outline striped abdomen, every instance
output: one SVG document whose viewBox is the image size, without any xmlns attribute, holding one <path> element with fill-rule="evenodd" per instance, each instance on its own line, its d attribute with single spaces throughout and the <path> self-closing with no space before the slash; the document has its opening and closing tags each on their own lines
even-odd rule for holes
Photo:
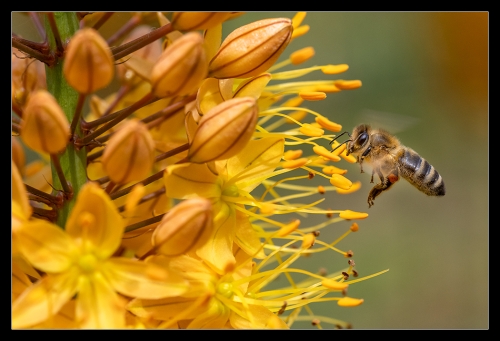
<svg viewBox="0 0 500 341">
<path fill-rule="evenodd" d="M 441 176 L 432 165 L 410 148 L 405 147 L 402 154 L 399 158 L 399 165 L 400 175 L 421 191 L 430 196 L 441 196 L 445 195 L 445 187 L 444 182 Z"/>
</svg>

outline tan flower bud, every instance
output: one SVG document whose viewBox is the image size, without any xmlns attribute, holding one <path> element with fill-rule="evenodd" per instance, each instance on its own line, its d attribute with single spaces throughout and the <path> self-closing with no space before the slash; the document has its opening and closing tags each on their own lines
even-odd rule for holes
<svg viewBox="0 0 500 341">
<path fill-rule="evenodd" d="M 159 59 L 152 69 L 150 80 L 152 85 L 154 94 L 159 97 L 176 96 L 182 96 L 187 95 L 196 91 L 207 74 L 208 69 L 205 51 L 203 47 L 203 37 L 197 32 L 190 32 L 176 40 L 163 51 Z"/>
<path fill-rule="evenodd" d="M 29 58 L 19 58 L 24 55 L 18 49 L 13 49 L 11 62 L 12 76 L 12 100 L 20 106 L 24 106 L 27 100 L 28 94 L 38 89 L 44 89 L 46 86 L 45 69 L 42 62 Z"/>
<path fill-rule="evenodd" d="M 38 90 L 30 96 L 23 113 L 23 119 L 21 123 L 21 138 L 26 145 L 37 152 L 54 154 L 64 150 L 69 140 L 70 132 L 69 123 L 63 111 L 53 96 L 45 90 Z"/>
<path fill-rule="evenodd" d="M 200 119 L 199 124 L 188 152 L 188 160 L 195 163 L 203 163 L 216 160 L 222 160 L 227 159 L 233 156 L 243 149 L 253 134 L 257 123 L 258 113 L 257 103 L 255 99 L 251 97 L 232 98 L 220 104 L 211 109 Z"/>
<path fill-rule="evenodd" d="M 232 12 L 174 12 L 172 18 L 172 23 L 175 29 L 183 31 L 194 30 L 204 30 L 209 29 L 223 22 L 232 16 Z"/>
<path fill-rule="evenodd" d="M 211 234 L 213 225 L 212 212 L 212 206 L 210 200 L 203 198 L 192 198 L 181 202 L 170 210 L 162 219 L 152 236 L 152 243 L 157 249 L 159 253 L 169 256 L 179 256 L 202 245 L 207 241 Z"/>
<path fill-rule="evenodd" d="M 91 93 L 108 85 L 114 77 L 114 59 L 106 42 L 95 29 L 89 28 L 84 28 L 76 32 L 68 45 L 63 70 L 64 75 L 70 85 L 79 92 L 85 94 Z"/>
<path fill-rule="evenodd" d="M 140 121 L 134 119 L 124 123 L 122 128 L 112 135 L 106 147 L 102 157 L 102 162 L 104 169 L 112 181 L 118 184 L 122 184 L 137 180 L 141 180 L 148 175 L 152 168 L 155 159 L 154 154 L 155 143 L 145 124 Z"/>
<path fill-rule="evenodd" d="M 238 28 L 228 35 L 221 45 L 217 53 L 209 64 L 209 73 L 210 77 L 219 78 L 245 78 L 252 77 L 264 72 L 272 66 L 287 46 L 292 36 L 293 29 L 291 20 L 287 18 L 276 18 L 257 21 Z"/>
</svg>

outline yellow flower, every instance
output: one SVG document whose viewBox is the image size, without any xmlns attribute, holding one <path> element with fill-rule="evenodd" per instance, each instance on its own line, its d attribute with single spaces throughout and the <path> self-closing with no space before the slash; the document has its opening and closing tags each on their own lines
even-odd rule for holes
<svg viewBox="0 0 500 341">
<path fill-rule="evenodd" d="M 236 270 L 220 274 L 216 273 L 200 259 L 194 256 L 185 255 L 168 260 L 162 257 L 156 256 L 149 259 L 149 261 L 176 271 L 189 281 L 192 288 L 189 293 L 177 298 L 166 298 L 158 300 L 134 299 L 128 304 L 128 310 L 139 316 L 167 321 L 159 327 L 170 327 L 182 319 L 186 329 L 208 329 L 223 328 L 246 329 L 250 328 L 261 329 L 269 328 L 270 318 L 274 323 L 273 328 L 288 329 L 287 325 L 280 319 L 275 320 L 276 315 L 262 304 L 248 304 L 245 300 L 251 277 L 253 264 L 245 253 L 239 250 L 235 252 Z"/>
<path fill-rule="evenodd" d="M 295 321 L 315 318 L 346 328 L 348 324 L 339 320 L 313 315 L 311 308 L 307 308 L 310 316 L 300 316 L 301 310 L 314 302 L 336 301 L 340 307 L 349 307 L 361 304 L 363 300 L 345 296 L 350 285 L 385 272 L 385 271 L 363 278 L 356 278 L 352 280 L 346 280 L 346 274 L 354 272 L 352 262 L 347 268 L 328 275 L 312 273 L 299 268 L 293 268 L 292 264 L 302 256 L 332 248 L 334 247 L 316 239 L 312 233 L 301 236 L 293 236 L 282 246 L 275 246 L 272 253 L 257 264 L 240 248 L 234 248 L 234 267 L 221 273 L 216 271 L 200 258 L 193 254 L 170 258 L 162 256 L 153 256 L 147 259 L 147 263 L 154 263 L 177 273 L 190 283 L 190 290 L 178 297 L 173 297 L 153 300 L 136 298 L 129 302 L 128 309 L 133 313 L 143 319 L 164 321 L 157 328 L 213 329 L 218 328 L 249 329 L 288 329 Z M 279 275 L 284 275 L 291 286 L 267 288 Z M 319 247 L 313 250 L 311 240 L 318 240 Z M 292 278 L 296 274 L 302 275 L 302 281 L 297 281 Z M 297 241 L 302 243 L 301 248 L 291 248 Z M 272 264 L 278 254 L 279 264 Z M 350 231 L 336 241 L 340 242 Z"/>
<path fill-rule="evenodd" d="M 24 256 L 38 269 L 48 274 L 23 292 L 14 302 L 12 310 L 12 327 L 16 329 L 30 327 L 47 319 L 58 312 L 76 293 L 76 320 L 81 328 L 123 328 L 125 324 L 125 316 L 124 303 L 117 292 L 130 297 L 157 298 L 179 295 L 187 290 L 186 282 L 156 265 L 120 257 L 111 257 L 120 244 L 124 226 L 122 219 L 105 192 L 94 183 L 88 183 L 81 190 L 64 231 L 52 224 L 42 220 L 33 220 L 22 225 L 17 234 L 19 248 Z"/>
<path fill-rule="evenodd" d="M 260 241 L 250 223 L 248 216 L 237 210 L 238 200 L 247 200 L 247 195 L 261 183 L 262 177 L 272 172 L 279 162 L 283 154 L 284 142 L 282 138 L 265 138 L 250 141 L 244 149 L 235 156 L 226 160 L 215 162 L 216 173 L 212 172 L 205 164 L 174 165 L 167 167 L 164 177 L 165 185 L 169 197 L 180 199 L 185 199 L 193 197 L 201 197 L 211 199 L 214 210 L 214 233 L 207 243 L 197 250 L 197 254 L 212 266 L 216 272 L 222 273 L 233 267 L 235 262 L 233 254 L 233 241 L 249 255 L 257 254 L 260 246 Z"/>
</svg>

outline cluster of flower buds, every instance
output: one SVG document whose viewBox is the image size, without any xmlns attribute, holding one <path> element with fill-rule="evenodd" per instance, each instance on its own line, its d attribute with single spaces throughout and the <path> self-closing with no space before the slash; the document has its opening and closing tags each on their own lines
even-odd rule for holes
<svg viewBox="0 0 500 341">
<path fill-rule="evenodd" d="M 222 26 L 244 13 L 214 12 L 136 13 L 108 38 L 99 27 L 126 13 L 64 13 L 30 13 L 46 42 L 34 43 L 13 34 L 13 46 L 39 61 L 37 66 L 12 56 L 13 140 L 12 166 L 13 284 L 12 328 L 242 328 L 291 328 L 304 306 L 320 301 L 331 301 L 342 307 L 361 305 L 364 300 L 347 297 L 347 289 L 357 275 L 352 258 L 347 267 L 343 258 L 351 258 L 354 252 L 335 249 L 335 244 L 360 227 L 351 221 L 347 231 L 333 243 L 323 242 L 319 231 L 335 223 L 367 218 L 367 213 L 319 208 L 324 198 L 304 203 L 309 197 L 351 193 L 361 186 L 343 176 L 348 171 L 327 163 L 356 160 L 341 147 L 330 152 L 326 147 L 343 126 L 302 105 L 304 101 L 321 100 L 329 93 L 360 87 L 359 80 L 287 81 L 318 70 L 330 76 L 347 70 L 347 64 L 295 68 L 314 56 L 314 48 L 306 47 L 283 58 L 290 41 L 308 32 L 308 25 L 301 25 L 306 13 L 299 13 L 292 18 L 268 18 L 244 24 L 222 39 Z M 322 251 L 339 253 L 343 268 L 336 273 L 321 274 L 291 267 L 296 260 Z M 25 147 L 41 155 L 38 166 L 26 162 Z M 279 276 L 285 276 L 288 282 L 283 288 L 270 290 L 266 287 Z M 309 181 L 317 175 L 324 182 L 316 186 L 292 183 L 300 180 Z M 313 226 L 303 218 L 310 214 L 322 217 L 322 222 Z M 48 154 L 50 158 L 51 173 L 41 173 Z M 322 318 L 310 316 L 311 323 L 318 327 Z M 336 320 L 334 328 L 346 327 L 350 324 Z M 40 16 L 46 16 L 47 31 L 40 24 Z M 294 68 L 287 71 L 276 71 L 291 64 Z M 44 73 L 39 69 L 42 62 L 48 65 Z M 306 275 L 306 279 L 295 278 L 296 273 Z"/>
</svg>

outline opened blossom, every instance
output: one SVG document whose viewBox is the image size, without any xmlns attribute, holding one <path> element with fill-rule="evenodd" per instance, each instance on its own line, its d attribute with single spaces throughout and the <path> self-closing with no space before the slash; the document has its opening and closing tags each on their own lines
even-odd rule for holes
<svg viewBox="0 0 500 341">
<path fill-rule="evenodd" d="M 106 194 L 94 183 L 89 183 L 81 191 L 64 231 L 58 227 L 42 220 L 33 221 L 25 224 L 16 233 L 17 243 L 22 254 L 38 269 L 48 274 L 20 295 L 13 305 L 13 328 L 29 327 L 43 321 L 56 312 L 76 294 L 76 319 L 82 328 L 123 328 L 125 324 L 124 301 L 117 293 L 132 297 L 157 298 L 177 295 L 187 290 L 187 283 L 180 278 L 155 265 L 123 257 L 111 257 L 120 244 L 124 226 L 119 214 Z"/>
</svg>

